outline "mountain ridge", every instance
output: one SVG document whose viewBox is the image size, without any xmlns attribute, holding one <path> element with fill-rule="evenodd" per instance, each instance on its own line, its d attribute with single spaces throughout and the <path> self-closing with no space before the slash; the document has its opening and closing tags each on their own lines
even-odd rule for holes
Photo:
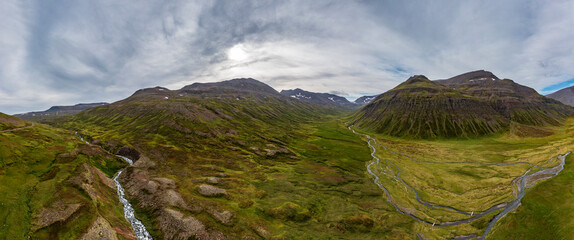
<svg viewBox="0 0 574 240">
<path fill-rule="evenodd" d="M 490 72 L 480 70 L 459 75 L 448 79 L 432 81 L 422 75 L 416 75 L 408 79 L 394 88 L 380 95 L 370 103 L 366 105 L 353 116 L 353 123 L 362 128 L 393 136 L 412 138 L 432 138 L 477 137 L 510 131 L 510 126 L 514 123 L 529 126 L 556 126 L 561 124 L 567 116 L 574 114 L 574 108 L 564 105 L 557 101 L 540 95 L 533 89 L 516 83 L 508 79 L 500 79 Z"/>
<path fill-rule="evenodd" d="M 358 107 L 358 106 L 353 103 L 349 101 L 344 97 L 339 96 L 334 94 L 326 93 L 319 93 L 306 91 L 297 87 L 296 89 L 282 90 L 280 93 L 287 96 L 300 100 L 320 105 L 329 106 L 339 107 L 348 109 L 352 109 Z"/>
<path fill-rule="evenodd" d="M 98 102 L 96 103 L 81 103 L 73 105 L 52 106 L 48 109 L 44 111 L 26 112 L 28 113 L 14 114 L 13 116 L 27 120 L 40 121 L 48 120 L 62 116 L 66 116 L 75 114 L 82 111 L 95 107 L 101 106 L 109 104 L 105 102 Z"/>
</svg>

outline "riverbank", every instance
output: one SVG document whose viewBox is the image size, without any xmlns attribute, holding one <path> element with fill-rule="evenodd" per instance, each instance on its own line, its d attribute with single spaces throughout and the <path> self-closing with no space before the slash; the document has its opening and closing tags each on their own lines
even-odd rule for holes
<svg viewBox="0 0 574 240">
<path fill-rule="evenodd" d="M 524 188 L 532 186 L 533 182 L 545 180 L 559 173 L 564 163 L 564 155 L 559 156 L 560 161 L 550 161 L 539 156 L 529 159 L 518 156 L 530 154 L 534 152 L 524 148 L 514 147 L 507 150 L 512 153 L 522 153 L 510 158 L 508 153 L 505 161 L 490 161 L 486 158 L 479 158 L 472 161 L 457 154 L 458 159 L 448 158 L 437 158 L 436 154 L 429 154 L 428 150 L 418 148 L 434 144 L 423 141 L 414 142 L 411 148 L 404 148 L 407 141 L 384 137 L 380 139 L 391 146 L 389 148 L 378 143 L 376 139 L 366 134 L 358 133 L 350 127 L 351 131 L 362 136 L 368 144 L 373 159 L 367 166 L 367 172 L 372 176 L 375 183 L 385 192 L 387 202 L 391 203 L 399 213 L 409 216 L 424 225 L 430 226 L 430 229 L 454 226 L 462 224 L 474 226 L 476 230 L 466 227 L 461 227 L 471 230 L 464 234 L 460 231 L 449 228 L 449 235 L 457 239 L 470 239 L 474 238 L 481 239 L 485 237 L 496 223 L 506 214 L 517 207 L 524 194 Z M 522 168 L 522 172 L 516 179 L 527 179 L 523 181 L 514 181 L 510 178 L 506 193 L 506 197 L 497 202 L 482 211 L 473 210 L 472 200 L 467 206 L 455 205 L 448 205 L 448 203 L 459 202 L 455 199 L 447 199 L 446 204 L 441 205 L 441 201 L 429 201 L 428 187 L 422 187 L 415 181 L 415 186 L 411 186 L 412 174 L 405 180 L 402 176 L 406 173 L 401 167 L 406 166 L 407 170 L 416 169 L 415 164 L 427 165 L 455 165 L 468 173 L 469 165 L 473 166 L 480 171 L 486 168 L 517 168 L 510 172 L 519 172 Z M 493 150 L 503 150 L 493 144 L 497 142 L 503 145 L 511 145 L 520 146 L 510 142 L 494 141 L 488 139 L 482 142 L 474 140 L 466 141 L 477 144 L 462 150 L 468 152 L 488 146 Z M 432 220 L 432 214 L 437 212 L 436 208 L 443 208 L 443 216 L 446 211 L 457 212 L 450 217 L 457 220 Z M 530 149 L 548 151 L 550 146 L 563 148 L 567 143 L 551 143 L 544 147 L 540 140 L 537 148 Z M 515 197 L 512 193 L 512 182 L 525 183 L 524 187 L 519 184 L 515 191 L 519 195 Z M 440 152 L 447 150 L 453 150 L 441 146 L 441 148 L 430 148 L 435 151 Z M 426 191 L 419 194 L 417 186 Z M 420 233 L 418 237 L 426 237 L 425 233 Z M 410 153 L 415 153 L 416 157 L 410 157 Z M 462 195 L 458 194 L 460 199 L 465 197 Z M 400 151 L 396 149 L 405 149 L 406 151 Z M 427 158 L 419 158 L 423 155 Z M 412 200 L 417 201 L 414 205 Z M 423 179 L 417 178 L 420 182 Z M 434 234 L 438 231 L 433 230 Z"/>
</svg>

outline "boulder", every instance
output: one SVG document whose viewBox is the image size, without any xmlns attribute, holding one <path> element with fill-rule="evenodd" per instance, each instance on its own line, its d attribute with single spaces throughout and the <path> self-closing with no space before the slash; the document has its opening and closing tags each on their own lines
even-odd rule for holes
<svg viewBox="0 0 574 240">
<path fill-rule="evenodd" d="M 209 185 L 205 184 L 201 184 L 197 189 L 200 194 L 204 196 L 211 197 L 217 197 L 226 196 L 228 195 L 226 190 Z"/>
</svg>

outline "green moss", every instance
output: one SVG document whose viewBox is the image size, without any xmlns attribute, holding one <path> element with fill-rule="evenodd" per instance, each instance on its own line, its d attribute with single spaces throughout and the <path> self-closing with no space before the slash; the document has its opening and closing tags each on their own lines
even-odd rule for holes
<svg viewBox="0 0 574 240">
<path fill-rule="evenodd" d="M 78 147 L 80 142 L 72 133 L 36 123 L 33 127 L 9 132 L 0 133 L 0 164 L 2 171 L 0 171 L 0 227 L 0 238 L 11 239 L 25 239 L 30 235 L 35 238 L 45 239 L 56 238 L 71 239 L 78 238 L 85 232 L 97 215 L 101 204 L 94 200 L 91 200 L 85 192 L 71 184 L 70 178 L 77 175 L 76 170 L 81 163 L 87 162 L 98 163 L 102 166 L 111 166 L 116 159 L 101 155 L 95 152 L 88 155 L 82 154 L 78 155 L 73 153 L 84 151 Z M 68 220 L 40 229 L 36 232 L 32 232 L 33 215 L 39 213 L 45 208 L 60 200 L 66 201 L 70 203 L 81 203 L 82 207 Z M 101 186 L 96 189 L 112 191 L 106 197 L 108 201 L 102 202 L 107 209 L 116 209 L 122 205 L 117 202 L 117 198 L 112 188 Z M 68 156 L 65 161 L 59 161 L 59 156 Z M 116 226 L 128 225 L 125 220 Z M 110 219 L 114 214 L 108 214 L 106 218 Z M 119 216 L 123 218 L 123 212 Z"/>
<path fill-rule="evenodd" d="M 268 214 L 276 218 L 284 220 L 291 220 L 297 222 L 302 222 L 307 220 L 311 217 L 309 211 L 294 203 L 289 202 L 285 202 L 287 203 L 283 203 L 280 207 L 272 208 L 268 210 Z"/>
</svg>

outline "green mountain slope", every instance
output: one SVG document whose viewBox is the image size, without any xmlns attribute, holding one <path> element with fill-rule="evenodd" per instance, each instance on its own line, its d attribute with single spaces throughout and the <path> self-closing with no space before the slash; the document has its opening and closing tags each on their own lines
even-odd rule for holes
<svg viewBox="0 0 574 240">
<path fill-rule="evenodd" d="M 8 131 L 19 128 L 25 127 L 31 124 L 28 124 L 24 121 L 21 119 L 7 115 L 3 113 L 0 113 L 0 131 Z"/>
<path fill-rule="evenodd" d="M 563 104 L 556 100 L 540 95 L 533 89 L 516 83 L 509 79 L 499 79 L 491 73 L 486 71 L 476 71 L 457 76 L 450 79 L 436 81 L 442 84 L 467 94 L 488 102 L 495 110 L 510 120 L 521 124 L 537 126 L 546 126 L 551 125 L 556 126 L 561 125 L 566 117 L 574 114 L 574 108 Z"/>
<path fill-rule="evenodd" d="M 355 114 L 353 124 L 360 128 L 393 136 L 417 138 L 462 137 L 472 137 L 501 132 L 509 126 L 509 121 L 484 102 L 478 99 L 429 80 L 423 76 L 414 76 L 386 93 L 382 94 Z"/>
<path fill-rule="evenodd" d="M 477 71 L 464 74 L 445 80 L 430 81 L 425 76 L 415 76 L 391 90 L 381 95 L 358 111 L 354 117 L 352 123 L 363 129 L 398 137 L 433 139 L 431 138 L 475 137 L 511 131 L 520 136 L 537 135 L 546 135 L 545 130 L 539 127 L 557 126 L 561 125 L 566 117 L 574 114 L 574 108 L 565 105 L 555 100 L 540 95 L 533 89 L 517 84 L 511 80 L 506 79 L 500 80 L 490 72 L 482 71 Z"/>
<path fill-rule="evenodd" d="M 123 216 L 123 209 L 118 199 L 114 183 L 110 178 L 119 169 L 126 165 L 122 161 L 97 148 L 81 143 L 72 133 L 43 125 L 26 122 L 6 115 L 0 114 L 0 150 L 0 227 L 0 239 L 73 239 L 92 236 L 101 231 L 105 233 L 104 237 L 127 239 L 132 238 L 131 227 Z"/>
</svg>

